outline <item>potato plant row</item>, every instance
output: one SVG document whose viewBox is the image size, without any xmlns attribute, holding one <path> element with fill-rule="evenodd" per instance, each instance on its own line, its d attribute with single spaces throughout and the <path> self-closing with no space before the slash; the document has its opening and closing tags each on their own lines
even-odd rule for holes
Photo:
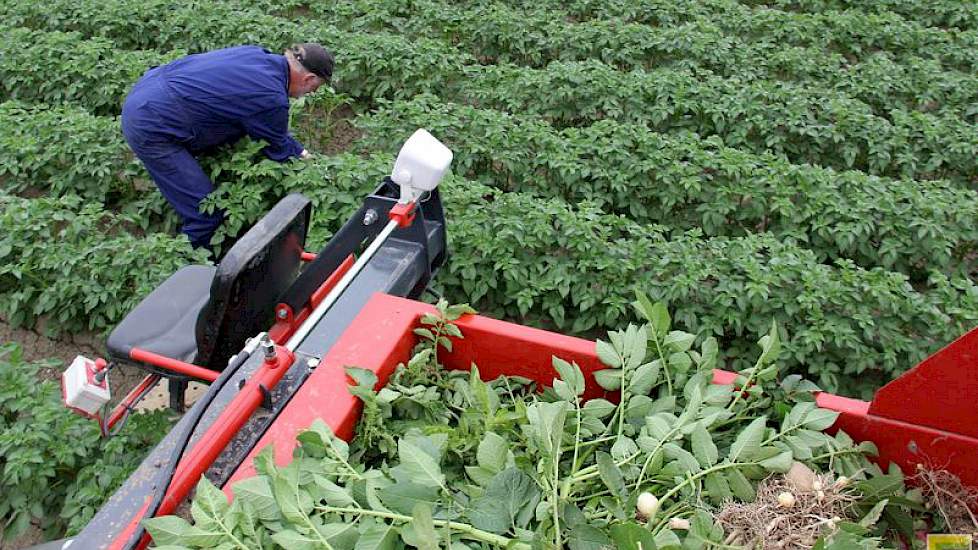
<svg viewBox="0 0 978 550">
<path fill-rule="evenodd" d="M 195 51 L 251 41 L 277 47 L 304 35 L 324 36 L 328 42 L 330 32 L 365 32 L 417 36 L 449 42 L 480 60 L 542 67 L 554 60 L 575 61 L 597 59 L 620 69 L 647 69 L 665 65 L 709 71 L 724 76 L 758 79 L 787 79 L 836 89 L 871 105 L 878 114 L 884 114 L 893 108 L 940 110 L 970 118 L 978 107 L 978 78 L 974 74 L 944 69 L 937 61 L 913 55 L 892 56 L 885 53 L 870 54 L 854 64 L 840 54 L 803 46 L 786 48 L 782 41 L 747 42 L 726 32 L 713 22 L 697 21 L 670 27 L 650 27 L 644 24 L 607 21 L 568 23 L 546 10 L 519 10 L 496 4 L 466 9 L 438 0 L 405 3 L 399 0 L 364 0 L 315 4 L 311 9 L 322 18 L 314 23 L 305 18 L 299 23 L 228 3 L 211 3 L 204 7 L 176 3 L 172 0 L 154 0 L 135 6 L 124 0 L 74 2 L 55 0 L 55 9 L 24 1 L 10 3 L 0 9 L 8 24 L 47 30 L 72 31 L 109 38 L 125 48 L 171 48 Z M 342 52 L 349 37 L 338 36 L 335 41 Z"/>
<path fill-rule="evenodd" d="M 430 91 L 449 99 L 477 102 L 489 107 L 544 116 L 561 125 L 586 125 L 601 119 L 646 123 L 658 131 L 691 130 L 705 136 L 718 134 L 728 145 L 759 152 L 770 149 L 796 163 L 809 163 L 842 169 L 862 169 L 874 174 L 922 179 L 951 178 L 969 187 L 978 169 L 978 137 L 973 126 L 954 116 L 893 109 L 888 120 L 874 114 L 869 106 L 840 92 L 815 89 L 796 84 L 717 77 L 696 78 L 690 71 L 669 69 L 623 73 L 601 62 L 556 62 L 541 70 L 517 66 L 466 66 L 468 58 L 450 55 L 451 50 L 437 42 L 388 41 L 383 35 L 352 33 L 343 42 L 347 75 L 337 84 L 344 91 L 360 97 L 407 97 Z M 103 38 L 84 40 L 76 33 L 46 32 L 16 28 L 4 30 L 0 74 L 2 99 L 20 98 L 51 102 L 72 100 L 97 113 L 117 112 L 121 97 L 145 67 L 176 57 L 178 52 L 163 53 L 119 51 Z M 40 51 L 63 57 L 66 68 L 51 78 L 31 69 L 29 59 Z M 24 43 L 34 44 L 30 52 L 17 46 Z"/>
<path fill-rule="evenodd" d="M 964 30 L 978 30 L 978 5 L 968 0 L 879 0 L 871 2 L 856 0 L 741 0 L 748 4 L 775 7 L 779 9 L 813 13 L 834 10 L 857 10 L 875 14 L 885 14 L 890 12 L 931 27 L 954 27 Z"/>
<path fill-rule="evenodd" d="M 839 172 L 813 166 L 791 164 L 770 154 L 756 154 L 723 145 L 719 139 L 703 139 L 688 133 L 658 134 L 641 125 L 602 121 L 587 127 L 558 130 L 539 118 L 442 102 L 437 97 L 421 96 L 412 100 L 385 103 L 375 112 L 358 118 L 356 124 L 367 133 L 359 145 L 366 150 L 395 151 L 402 140 L 416 127 L 426 127 L 456 151 L 453 169 L 463 177 L 501 185 L 504 189 L 562 198 L 570 202 L 590 201 L 602 208 L 628 216 L 641 223 L 660 223 L 684 229 L 700 228 L 708 235 L 739 235 L 766 231 L 803 244 L 823 259 L 849 258 L 866 267 L 881 266 L 925 279 L 928 268 L 949 272 L 974 270 L 972 257 L 978 246 L 978 195 L 947 182 L 920 182 L 879 178 L 854 171 Z"/>
<path fill-rule="evenodd" d="M 132 85 L 145 70 L 177 58 L 185 52 L 176 51 L 164 53 L 148 50 L 122 51 L 110 40 L 99 38 L 86 39 L 78 32 L 41 32 L 19 27 L 0 27 L 0 101 L 12 99 L 34 102 L 78 102 L 96 114 L 118 114 L 121 110 L 122 99 Z"/>
<path fill-rule="evenodd" d="M 658 0 L 635 2 L 627 0 L 471 0 L 467 4 L 483 5 L 495 1 L 518 7 L 533 8 L 553 7 L 567 12 L 578 20 L 611 19 L 643 23 L 654 26 L 669 26 L 696 21 L 710 21 L 732 34 L 757 40 L 771 41 L 789 46 L 814 46 L 857 57 L 866 52 L 881 50 L 897 54 L 909 53 L 939 59 L 945 66 L 973 72 L 978 64 L 973 52 L 978 43 L 978 30 L 943 29 L 931 27 L 889 11 L 870 13 L 861 10 L 829 11 L 814 13 L 801 13 L 763 7 L 753 7 L 737 0 L 704 0 L 693 3 Z"/>
<path fill-rule="evenodd" d="M 17 27 L 0 27 L 0 101 L 10 99 L 49 102 L 75 102 L 98 114 L 119 114 L 125 94 L 145 70 L 186 54 L 188 50 L 173 50 L 162 53 L 145 50 L 121 50 L 119 44 L 102 37 L 85 39 L 79 32 L 40 31 Z M 283 49 L 301 37 L 306 40 L 321 38 L 325 42 L 336 43 L 343 60 L 343 71 L 333 82 L 343 92 L 359 97 L 403 97 L 445 89 L 451 80 L 460 78 L 465 64 L 474 61 L 437 41 L 409 39 L 387 34 L 347 33 L 317 26 L 318 34 L 302 32 L 299 27 L 288 29 L 271 28 L 262 36 L 241 34 L 240 21 L 227 21 L 226 34 L 208 39 L 205 50 L 248 42 L 279 45 Z M 62 68 L 52 74 L 38 72 L 34 65 L 37 58 L 58 59 Z M 195 35 L 196 29 L 182 28 L 180 36 Z M 22 44 L 31 44 L 31 48 L 24 48 Z M 198 46 L 206 41 L 196 40 Z"/>
<path fill-rule="evenodd" d="M 773 318 L 786 330 L 786 359 L 793 369 L 803 369 L 831 388 L 860 373 L 863 390 L 904 369 L 960 334 L 977 317 L 978 289 L 968 279 L 940 277 L 935 293 L 915 292 L 904 275 L 878 268 L 864 269 L 845 259 L 826 266 L 813 252 L 769 233 L 732 237 L 705 238 L 698 232 L 670 231 L 661 226 L 637 223 L 624 217 L 605 213 L 589 202 L 574 206 L 560 199 L 539 197 L 453 177 L 443 185 L 443 200 L 452 223 L 449 233 L 452 260 L 438 276 L 438 284 L 450 300 L 471 301 L 488 314 L 577 333 L 620 325 L 630 319 L 630 288 L 645 289 L 677 311 L 676 317 L 703 334 L 717 334 L 729 345 L 732 364 L 750 355 L 758 336 L 768 330 Z M 214 201 L 244 225 L 258 218 L 275 200 L 267 183 L 271 170 L 283 170 L 277 192 L 302 191 L 316 203 L 310 249 L 320 245 L 359 205 L 361 200 L 389 170 L 393 157 L 344 154 L 298 165 L 251 166 L 239 161 L 241 171 L 233 184 L 222 185 Z"/>
<path fill-rule="evenodd" d="M 44 328 L 50 335 L 61 332 L 98 331 L 112 327 L 157 285 L 183 265 L 204 261 L 204 254 L 192 251 L 186 238 L 161 233 L 139 234 L 136 221 L 128 216 L 105 210 L 103 206 L 74 195 L 59 197 L 24 198 L 2 193 L 0 197 L 0 302 L 4 319 L 14 327 L 33 327 L 42 319 Z"/>
<path fill-rule="evenodd" d="M 710 76 L 698 78 L 689 71 L 670 69 L 624 73 L 594 60 L 590 62 L 555 62 L 542 69 L 498 65 L 466 68 L 467 77 L 459 82 L 458 98 L 485 107 L 546 117 L 558 125 L 584 125 L 603 119 L 646 124 L 658 131 L 690 130 L 705 136 L 718 135 L 728 145 L 758 152 L 770 150 L 796 163 L 810 163 L 838 169 L 859 169 L 872 174 L 922 179 L 953 178 L 969 186 L 978 172 L 978 136 L 972 124 L 946 114 L 893 109 L 886 118 L 874 114 L 870 106 L 840 92 L 790 83 Z"/>
<path fill-rule="evenodd" d="M 316 2 L 310 7 L 323 22 L 357 30 L 376 32 L 401 32 L 445 40 L 485 61 L 543 67 L 552 61 L 581 61 L 595 59 L 624 70 L 645 70 L 665 66 L 705 70 L 724 76 L 763 79 L 787 79 L 835 89 L 872 104 L 879 115 L 892 108 L 967 111 L 973 104 L 978 110 L 978 75 L 944 68 L 937 60 L 910 54 L 895 55 L 887 52 L 867 52 L 854 63 L 844 55 L 817 47 L 801 46 L 787 47 L 777 40 L 748 41 L 724 31 L 718 23 L 703 20 L 662 27 L 608 20 L 569 22 L 551 10 L 519 9 L 496 3 L 467 8 L 442 0 L 421 0 L 408 3 L 401 0 L 358 0 L 351 2 Z"/>
<path fill-rule="evenodd" d="M 585 128 L 556 129 L 541 119 L 441 102 L 433 96 L 420 96 L 414 100 L 383 103 L 379 111 L 356 120 L 366 134 L 357 146 L 364 150 L 394 151 L 414 128 L 425 126 L 457 151 L 453 169 L 462 176 L 517 191 L 576 202 L 588 200 L 604 210 L 626 215 L 640 223 L 663 223 L 683 229 L 701 228 L 706 235 L 739 235 L 766 231 L 809 247 L 822 259 L 848 258 L 865 267 L 885 267 L 922 280 L 932 268 L 950 274 L 972 271 L 978 232 L 972 221 L 978 216 L 978 196 L 946 182 L 919 182 L 878 178 L 854 171 L 838 172 L 806 165 L 793 165 L 771 155 L 756 155 L 689 134 L 657 134 L 643 126 L 601 121 Z M 78 108 L 34 106 L 11 102 L 0 104 L 0 177 L 9 176 L 8 192 L 22 192 L 30 188 L 55 195 L 76 194 L 100 203 L 131 206 L 140 190 L 153 189 L 144 171 L 119 135 L 117 118 L 93 116 Z M 223 185 L 234 178 L 218 177 Z"/>
<path fill-rule="evenodd" d="M 21 193 L 31 190 L 53 195 L 76 194 L 89 201 L 102 204 L 127 203 L 137 198 L 138 191 L 152 186 L 141 164 L 130 151 L 123 138 L 117 117 L 96 116 L 78 108 L 64 105 L 50 106 L 9 101 L 0 103 L 0 179 L 5 180 L 4 190 L 8 193 Z"/>
</svg>

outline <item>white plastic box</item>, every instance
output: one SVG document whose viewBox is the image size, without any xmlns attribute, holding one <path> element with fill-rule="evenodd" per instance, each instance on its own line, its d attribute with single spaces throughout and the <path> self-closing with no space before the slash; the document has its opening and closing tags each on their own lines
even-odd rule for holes
<svg viewBox="0 0 978 550">
<path fill-rule="evenodd" d="M 110 400 L 110 393 L 107 375 L 99 383 L 94 376 L 98 371 L 95 362 L 79 354 L 62 375 L 62 387 L 64 400 L 67 406 L 89 416 L 95 416 L 104 404 Z"/>
<path fill-rule="evenodd" d="M 424 129 L 417 129 L 402 147 L 396 159 L 390 178 L 401 187 L 401 202 L 409 202 L 415 200 L 424 192 L 433 190 L 440 182 L 452 161 L 453 156 L 452 151 Z"/>
</svg>

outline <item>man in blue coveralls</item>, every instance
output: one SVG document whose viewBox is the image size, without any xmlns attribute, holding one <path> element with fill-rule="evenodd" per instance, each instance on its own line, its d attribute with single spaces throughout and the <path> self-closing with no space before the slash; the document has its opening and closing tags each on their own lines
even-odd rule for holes
<svg viewBox="0 0 978 550">
<path fill-rule="evenodd" d="M 256 46 L 241 46 L 188 56 L 149 70 L 135 85 L 126 99 L 122 111 L 122 131 L 131 148 L 143 163 L 162 194 L 184 221 L 182 229 L 194 247 L 209 247 L 211 238 L 223 220 L 222 213 L 201 213 L 200 203 L 214 188 L 194 156 L 221 145 L 234 142 L 246 135 L 268 143 L 262 152 L 270 159 L 281 162 L 294 158 L 308 158 L 310 153 L 288 132 L 289 97 L 296 98 L 316 90 L 331 79 L 334 61 L 332 54 L 320 45 L 308 43 L 293 46 L 280 56 Z"/>
</svg>

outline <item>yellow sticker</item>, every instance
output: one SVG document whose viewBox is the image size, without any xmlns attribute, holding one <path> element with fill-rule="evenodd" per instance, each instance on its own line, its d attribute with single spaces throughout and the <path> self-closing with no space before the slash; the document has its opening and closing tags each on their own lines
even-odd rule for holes
<svg viewBox="0 0 978 550">
<path fill-rule="evenodd" d="M 969 534 L 929 534 L 927 537 L 927 550 L 972 550 L 973 537 Z"/>
</svg>

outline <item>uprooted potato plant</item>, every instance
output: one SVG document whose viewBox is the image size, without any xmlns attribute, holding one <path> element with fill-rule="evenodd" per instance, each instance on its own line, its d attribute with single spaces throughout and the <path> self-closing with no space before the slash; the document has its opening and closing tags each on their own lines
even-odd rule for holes
<svg viewBox="0 0 978 550">
<path fill-rule="evenodd" d="M 469 371 L 448 371 L 439 366 L 435 349 L 463 336 L 452 322 L 470 308 L 439 304 L 440 315 L 425 315 L 417 332 L 421 341 L 409 363 L 399 366 L 384 388 L 375 392 L 377 377 L 370 371 L 350 367 L 351 391 L 365 403 L 355 440 L 339 440 L 322 421 L 300 436 L 294 462 L 285 467 L 276 466 L 267 451 L 255 459 L 259 475 L 234 485 L 235 499 L 229 506 L 222 493 L 203 479 L 192 508 L 195 525 L 173 516 L 145 522 L 157 544 L 194 547 L 377 548 L 569 548 L 573 550 L 677 548 L 878 548 L 902 536 L 909 540 L 926 512 L 921 490 L 908 490 L 899 471 L 882 472 L 865 458 L 876 450 L 871 443 L 856 443 L 844 433 L 826 434 L 838 414 L 814 406 L 815 386 L 794 375 L 780 379 L 777 366 L 780 336 L 776 325 L 761 340 L 754 366 L 739 372 L 733 385 L 711 384 L 718 355 L 718 342 L 674 329 L 667 309 L 639 295 L 634 305 L 645 320 L 596 342 L 598 357 L 607 367 L 588 378 L 576 364 L 553 357 L 553 385 L 543 388 L 516 376 L 483 381 L 476 366 Z M 599 384 L 608 398 L 580 399 L 589 384 Z"/>
</svg>

